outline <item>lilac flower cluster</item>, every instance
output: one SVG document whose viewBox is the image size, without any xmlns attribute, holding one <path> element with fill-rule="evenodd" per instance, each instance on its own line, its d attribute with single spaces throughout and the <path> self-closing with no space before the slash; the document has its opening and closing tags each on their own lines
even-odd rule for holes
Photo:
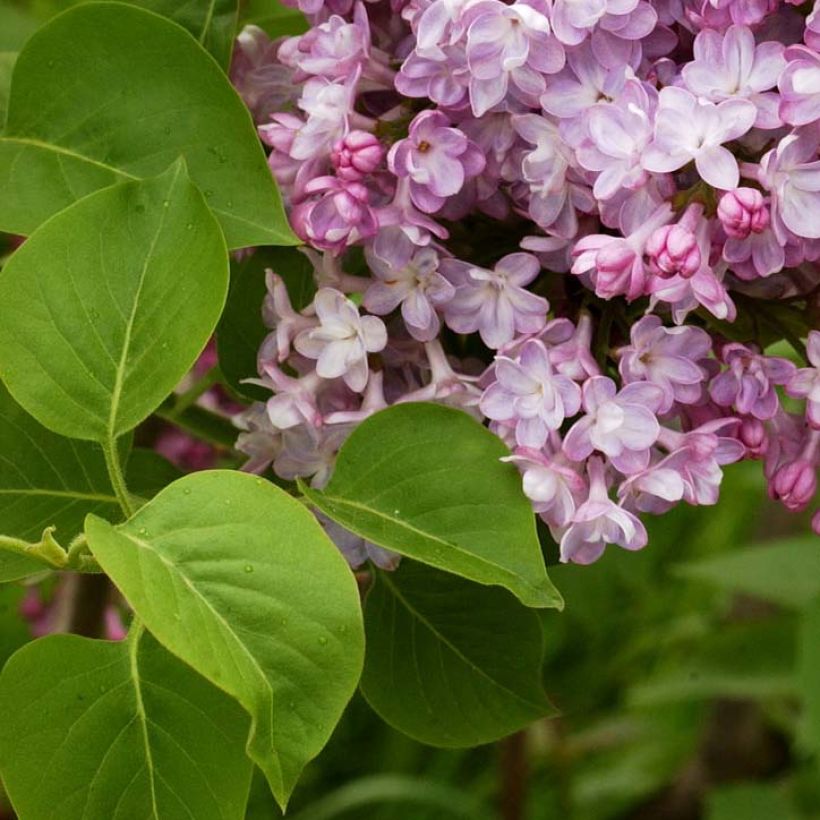
<svg viewBox="0 0 820 820">
<path fill-rule="evenodd" d="M 771 0 L 297 0 L 312 27 L 305 34 L 271 43 L 257 28 L 242 32 L 234 65 L 234 82 L 253 112 L 295 228 L 315 269 L 316 297 L 306 309 L 294 310 L 282 278 L 270 271 L 264 315 L 271 332 L 259 353 L 259 380 L 273 395 L 239 417 L 249 470 L 272 468 L 281 478 L 309 477 L 318 488 L 328 481 L 339 446 L 356 424 L 385 406 L 408 401 L 444 401 L 484 420 L 507 443 L 533 507 L 560 545 L 561 561 L 595 561 L 609 544 L 640 550 L 648 539 L 641 515 L 663 513 L 677 503 L 716 504 L 724 466 L 742 459 L 761 460 L 771 496 L 793 511 L 807 509 L 815 496 L 820 453 L 820 279 L 820 5 Z M 349 536 L 336 534 L 351 560 L 394 565 L 397 558 Z M 792 340 L 795 361 L 766 352 L 772 340 Z"/>
</svg>

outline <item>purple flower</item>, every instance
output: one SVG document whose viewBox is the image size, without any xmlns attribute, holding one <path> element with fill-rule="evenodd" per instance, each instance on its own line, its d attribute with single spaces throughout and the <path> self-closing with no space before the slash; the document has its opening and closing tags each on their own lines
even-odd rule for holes
<svg viewBox="0 0 820 820">
<path fill-rule="evenodd" d="M 733 25 L 724 34 L 712 29 L 702 30 L 695 39 L 694 60 L 683 66 L 681 74 L 684 85 L 696 96 L 717 103 L 731 99 L 747 99 L 757 107 L 756 126 L 764 128 L 775 128 L 782 124 L 777 110 L 778 100 L 777 93 L 766 93 L 778 83 L 778 77 L 786 64 L 783 56 L 784 48 L 781 43 L 769 41 L 757 45 L 750 27 Z"/>
<path fill-rule="evenodd" d="M 814 50 L 801 46 L 792 46 L 784 52 L 788 63 L 779 78 L 778 86 L 781 95 L 780 108 L 780 115 L 784 121 L 794 126 L 810 125 L 820 119 L 820 56 Z"/>
<path fill-rule="evenodd" d="M 689 279 L 700 269 L 702 260 L 699 244 L 694 234 L 681 223 L 662 226 L 654 231 L 647 240 L 645 248 L 651 273 L 663 277 L 678 275 Z"/>
<path fill-rule="evenodd" d="M 441 323 L 435 309 L 445 306 L 453 297 L 456 289 L 438 272 L 439 254 L 431 247 L 417 247 L 398 227 L 389 227 L 379 233 L 373 244 L 365 250 L 369 267 L 375 278 L 365 293 L 364 304 L 367 310 L 378 315 L 386 315 L 401 305 L 401 313 L 409 333 L 419 341 L 430 341 L 438 335 Z"/>
<path fill-rule="evenodd" d="M 712 186 L 726 190 L 738 187 L 739 173 L 736 158 L 722 144 L 743 136 L 753 126 L 757 113 L 755 106 L 746 100 L 731 99 L 715 104 L 696 97 L 684 88 L 666 87 L 660 91 L 654 139 L 643 155 L 643 167 L 650 171 L 663 173 L 677 170 L 693 160 L 700 176 Z"/>
<path fill-rule="evenodd" d="M 312 197 L 296 205 L 291 213 L 291 223 L 298 236 L 315 247 L 339 253 L 349 246 L 376 234 L 379 225 L 369 203 L 369 190 L 359 182 L 347 182 L 335 177 L 318 177 L 305 186 L 305 196 Z"/>
<path fill-rule="evenodd" d="M 478 331 L 483 342 L 490 348 L 497 349 L 511 341 L 517 332 L 527 334 L 538 333 L 545 325 L 549 305 L 547 300 L 528 291 L 523 287 L 538 277 L 540 265 L 536 257 L 527 253 L 514 253 L 503 257 L 491 271 L 454 259 L 442 259 L 439 270 L 456 286 L 455 295 L 445 308 L 445 317 L 448 325 L 457 333 L 470 333 Z"/>
<path fill-rule="evenodd" d="M 316 373 L 327 380 L 342 377 L 351 390 L 358 392 L 364 389 L 368 378 L 367 354 L 382 350 L 387 342 L 386 328 L 381 320 L 371 316 L 360 316 L 357 307 L 341 293 L 331 288 L 323 288 L 318 291 L 314 300 L 315 310 L 320 322 L 319 327 L 301 332 L 294 341 L 295 349 L 308 358 L 317 360 Z"/>
<path fill-rule="evenodd" d="M 806 418 L 810 426 L 815 429 L 820 429 L 820 331 L 813 330 L 809 332 L 807 343 L 807 354 L 811 367 L 799 369 L 791 376 L 786 386 L 786 392 L 792 397 L 806 399 Z"/>
<path fill-rule="evenodd" d="M 708 377 L 708 371 L 698 363 L 707 357 L 712 347 L 711 339 L 704 330 L 694 327 L 664 327 L 659 317 L 651 315 L 642 318 L 631 328 L 631 345 L 619 350 L 619 368 L 624 384 L 646 381 L 655 384 L 663 390 L 664 398 L 658 412 L 667 413 L 676 401 L 685 404 L 694 404 L 701 396 L 703 383 Z"/>
<path fill-rule="evenodd" d="M 558 430 L 565 418 L 573 416 L 579 411 L 581 403 L 581 391 L 577 384 L 567 377 L 554 372 L 546 347 L 539 340 L 530 340 L 524 344 L 517 359 L 500 356 L 496 357 L 494 367 L 496 380 L 486 390 L 479 405 L 482 412 L 489 418 L 514 424 L 517 445 L 536 449 L 544 446 L 550 430 Z"/>
<path fill-rule="evenodd" d="M 388 163 L 391 171 L 401 178 L 407 177 L 410 182 L 410 196 L 415 206 L 428 214 L 438 210 L 445 204 L 446 198 L 456 195 L 462 188 L 466 179 L 476 176 L 484 169 L 485 160 L 479 148 L 458 129 L 449 127 L 449 118 L 439 111 L 424 111 L 415 118 L 410 127 L 408 137 L 394 144 L 388 155 Z"/>
<path fill-rule="evenodd" d="M 589 495 L 587 500 L 578 507 L 569 526 L 560 541 L 560 561 L 589 565 L 600 558 L 608 544 L 615 544 L 629 550 L 638 550 L 646 545 L 648 538 L 644 525 L 636 516 L 610 500 L 606 484 L 604 463 L 599 457 L 593 457 L 588 462 L 589 484 Z"/>
<path fill-rule="evenodd" d="M 586 414 L 567 432 L 563 446 L 565 454 L 574 461 L 581 461 L 587 458 L 596 450 L 608 456 L 614 467 L 627 475 L 644 469 L 648 466 L 651 447 L 659 436 L 660 426 L 655 415 L 664 404 L 665 396 L 663 388 L 648 382 L 638 382 L 627 385 L 619 393 L 613 380 L 604 376 L 590 377 L 583 387 L 583 407 Z"/>
<path fill-rule="evenodd" d="M 331 148 L 348 131 L 348 122 L 352 106 L 352 99 L 356 76 L 346 83 L 332 82 L 324 78 L 312 78 L 304 84 L 298 106 L 307 114 L 307 121 L 294 137 L 290 152 L 292 158 L 298 160 L 308 160 L 329 152 Z"/>
<path fill-rule="evenodd" d="M 466 52 L 470 75 L 469 91 L 473 114 L 478 117 L 503 101 L 508 93 L 526 106 L 537 106 L 539 97 L 546 89 L 545 74 L 555 74 L 563 67 L 565 59 L 563 48 L 550 34 L 550 27 L 548 18 L 520 0 L 509 6 L 497 0 L 481 0 L 468 10 L 470 21 Z"/>
<path fill-rule="evenodd" d="M 785 244 L 789 231 L 797 236 L 812 239 L 820 238 L 820 221 L 816 218 L 820 210 L 820 161 L 816 160 L 819 139 L 815 130 L 804 129 L 784 137 L 775 148 L 768 152 L 761 160 L 759 174 L 761 183 L 771 192 L 772 200 L 771 216 L 774 229 L 781 244 Z"/>
<path fill-rule="evenodd" d="M 386 151 L 376 136 L 369 132 L 355 130 L 348 133 L 334 145 L 331 154 L 331 160 L 338 176 L 347 181 L 357 181 L 376 170 L 381 163 Z"/>
<path fill-rule="evenodd" d="M 806 508 L 816 493 L 817 487 L 817 470 L 815 464 L 805 458 L 801 458 L 781 466 L 774 474 L 770 482 L 770 493 L 773 498 L 782 502 L 787 509 L 792 512 L 798 512 Z"/>
<path fill-rule="evenodd" d="M 552 21 L 555 32 L 560 41 L 569 46 L 578 45 L 595 29 L 629 40 L 638 40 L 648 35 L 654 28 L 657 21 L 657 14 L 649 4 L 640 0 L 555 0 L 552 15 Z"/>
<path fill-rule="evenodd" d="M 294 480 L 298 477 L 311 477 L 311 486 L 321 490 L 329 481 L 335 465 L 336 456 L 342 444 L 353 429 L 352 425 L 337 424 L 316 428 L 302 426 L 289 429 L 282 434 L 282 449 L 274 461 L 274 469 L 279 476 L 287 480 Z"/>
<path fill-rule="evenodd" d="M 728 368 L 713 379 L 709 387 L 709 393 L 714 402 L 722 407 L 734 407 L 740 413 L 753 416 L 762 420 L 770 419 L 778 412 L 779 401 L 774 385 L 785 385 L 796 372 L 795 366 L 786 359 L 762 355 L 740 343 L 730 343 L 725 345 L 722 351 L 722 358 Z"/>
</svg>

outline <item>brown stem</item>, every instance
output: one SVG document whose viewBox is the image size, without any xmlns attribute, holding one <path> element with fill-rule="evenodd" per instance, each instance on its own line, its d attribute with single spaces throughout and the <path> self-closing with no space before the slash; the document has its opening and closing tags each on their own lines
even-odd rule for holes
<svg viewBox="0 0 820 820">
<path fill-rule="evenodd" d="M 93 638 L 104 637 L 104 618 L 105 610 L 110 600 L 111 585 L 107 577 L 101 574 L 74 574 L 65 576 L 61 610 L 58 615 L 55 631 L 63 631 Z"/>
<path fill-rule="evenodd" d="M 526 801 L 529 775 L 528 766 L 526 736 L 525 731 L 520 731 L 502 740 L 499 744 L 500 792 L 499 807 L 501 820 L 524 820 L 526 811 Z"/>
</svg>

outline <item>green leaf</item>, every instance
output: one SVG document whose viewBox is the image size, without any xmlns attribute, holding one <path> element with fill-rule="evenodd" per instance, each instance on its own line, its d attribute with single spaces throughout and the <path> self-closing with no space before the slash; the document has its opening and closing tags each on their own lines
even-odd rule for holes
<svg viewBox="0 0 820 820">
<path fill-rule="evenodd" d="M 242 23 L 246 25 L 255 25 L 264 30 L 272 38 L 288 35 L 294 35 L 303 33 L 310 27 L 303 14 L 297 9 L 285 5 L 278 0 L 248 0 L 242 4 L 241 17 Z"/>
<path fill-rule="evenodd" d="M 24 243 L 0 273 L 0 372 L 13 396 L 44 425 L 61 434 L 77 438 L 105 441 L 123 434 L 145 419 L 176 386 L 205 346 L 219 318 L 228 286 L 227 256 L 221 232 L 198 190 L 185 174 L 184 163 L 179 162 L 158 178 L 115 186 L 89 196 L 49 220 Z"/>
<path fill-rule="evenodd" d="M 151 632 L 171 651 L 238 700 L 253 718 L 247 749 L 251 758 L 262 768 L 279 803 L 285 804 L 304 765 L 322 749 L 356 686 L 362 666 L 363 634 L 357 586 L 344 560 L 307 509 L 267 481 L 234 471 L 205 471 L 186 476 L 161 492 L 126 523 L 116 528 L 92 515 L 87 519 L 86 532 L 92 552 Z"/>
<path fill-rule="evenodd" d="M 2 3 L 0 7 L 0 51 L 17 51 L 24 43 L 37 29 L 37 23 L 31 16 L 7 3 Z"/>
<path fill-rule="evenodd" d="M 404 562 L 396 573 L 379 572 L 366 600 L 365 617 L 367 653 L 361 688 L 366 700 L 386 722 L 420 742 L 447 747 L 469 747 L 496 740 L 554 712 L 541 684 L 541 668 L 544 650 L 543 637 L 537 613 L 522 606 L 510 593 L 498 588 L 488 588 L 419 564 Z"/>
<path fill-rule="evenodd" d="M 300 484 L 305 495 L 327 516 L 372 542 L 428 564 L 484 584 L 496 584 L 506 587 L 528 606 L 561 608 L 563 600 L 546 575 L 531 506 L 522 491 L 520 477 L 513 465 L 499 461 L 509 453 L 501 441 L 467 414 L 439 404 L 399 404 L 372 416 L 356 428 L 341 449 L 331 481 L 322 493 Z"/>
<path fill-rule="evenodd" d="M 706 820 L 796 820 L 800 817 L 789 798 L 782 789 L 773 784 L 763 783 L 741 783 L 721 787 L 711 792 L 707 798 Z"/>
<path fill-rule="evenodd" d="M 17 52 L 0 51 L 0 130 L 5 121 L 12 72 L 17 56 Z"/>
<path fill-rule="evenodd" d="M 802 733 L 808 745 L 815 754 L 820 754 L 820 597 L 817 597 L 803 612 L 799 631 L 798 670 L 798 678 L 804 706 Z"/>
<path fill-rule="evenodd" d="M 0 141 L 0 230 L 27 235 L 47 218 L 93 190 L 126 180 L 158 175 L 181 155 L 186 158 L 192 179 L 200 187 L 221 224 L 230 248 L 262 244 L 298 244 L 287 224 L 281 202 L 249 114 L 222 71 L 187 31 L 162 17 L 123 3 L 95 3 L 78 6 L 55 18 L 32 37 L 20 53 L 13 73 L 5 135 Z"/>
<path fill-rule="evenodd" d="M 300 310 L 310 303 L 316 290 L 313 274 L 313 266 L 305 255 L 294 249 L 286 248 L 264 248 L 231 265 L 231 283 L 228 298 L 217 332 L 217 346 L 220 368 L 228 383 L 236 392 L 251 399 L 266 400 L 271 392 L 257 386 L 242 384 L 242 380 L 257 377 L 257 357 L 261 344 L 271 331 L 265 325 L 262 319 L 262 308 L 267 292 L 265 277 L 268 268 L 283 278 L 294 309 Z"/>
<path fill-rule="evenodd" d="M 704 581 L 726 591 L 744 593 L 790 608 L 801 608 L 820 594 L 820 554 L 816 536 L 808 536 L 747 548 L 677 567 L 676 574 L 689 579 Z"/>
<path fill-rule="evenodd" d="M 248 719 L 233 701 L 163 649 L 139 628 L 125 642 L 111 643 L 67 635 L 53 635 L 26 645 L 11 658 L 0 677 L 0 770 L 16 812 L 27 820 L 110 820 L 144 818 L 155 820 L 188 820 L 193 819 L 242 820 L 252 771 L 242 748 Z"/>
<path fill-rule="evenodd" d="M 126 474 L 128 489 L 133 493 L 144 498 L 152 498 L 165 487 L 182 477 L 183 473 L 168 460 L 155 451 L 142 448 L 135 448 L 131 453 L 128 459 Z"/>
</svg>

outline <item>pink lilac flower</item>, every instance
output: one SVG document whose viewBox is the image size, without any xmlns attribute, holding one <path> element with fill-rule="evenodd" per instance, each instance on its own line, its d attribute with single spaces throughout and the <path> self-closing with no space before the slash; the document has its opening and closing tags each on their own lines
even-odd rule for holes
<svg viewBox="0 0 820 820">
<path fill-rule="evenodd" d="M 753 233 L 760 234 L 770 225 L 769 213 L 764 201 L 763 195 L 756 189 L 744 187 L 725 192 L 719 201 L 717 215 L 724 230 L 730 238 L 741 240 L 746 239 Z"/>
<path fill-rule="evenodd" d="M 666 87 L 660 91 L 654 138 L 643 155 L 643 168 L 653 172 L 672 172 L 682 167 L 693 159 L 698 172 L 704 180 L 715 187 L 728 190 L 737 187 L 739 179 L 737 160 L 724 144 L 740 137 L 747 133 L 754 123 L 758 111 L 751 102 L 739 99 L 729 99 L 717 104 L 698 98 L 684 88 Z"/>
<path fill-rule="evenodd" d="M 337 176 L 348 181 L 356 181 L 360 180 L 377 169 L 383 160 L 385 153 L 384 148 L 378 139 L 369 132 L 355 130 L 348 133 L 334 145 L 330 156 Z"/>
<path fill-rule="evenodd" d="M 630 335 L 631 344 L 619 350 L 619 370 L 624 384 L 645 381 L 655 384 L 663 391 L 664 399 L 659 408 L 659 412 L 664 413 L 671 409 L 674 402 L 693 404 L 699 400 L 704 382 L 708 377 L 708 372 L 701 363 L 711 351 L 712 342 L 708 334 L 702 329 L 689 326 L 665 328 L 659 316 L 650 315 L 642 318 L 631 328 Z"/>
<path fill-rule="evenodd" d="M 367 354 L 381 351 L 388 342 L 385 327 L 381 320 L 372 316 L 360 316 L 355 304 L 333 289 L 323 288 L 317 292 L 314 302 L 315 310 L 320 323 L 317 328 L 303 331 L 295 338 L 294 345 L 303 356 L 317 360 L 316 371 L 319 376 L 328 379 L 342 377 L 351 390 L 362 391 L 367 383 L 368 369 Z"/>
<path fill-rule="evenodd" d="M 568 46 L 578 45 L 595 30 L 606 32 L 627 40 L 639 40 L 649 34 L 654 28 L 657 21 L 657 14 L 650 4 L 641 0 L 555 0 L 552 16 L 553 26 L 557 37 Z"/>
<path fill-rule="evenodd" d="M 654 231 L 647 240 L 645 249 L 651 273 L 666 278 L 677 275 L 687 278 L 694 276 L 701 267 L 702 257 L 697 238 L 685 225 L 677 223 L 662 226 Z"/>
<path fill-rule="evenodd" d="M 549 306 L 547 300 L 528 291 L 524 287 L 538 276 L 540 265 L 536 257 L 527 253 L 514 253 L 504 257 L 490 270 L 455 259 L 442 259 L 439 269 L 456 288 L 454 296 L 445 309 L 446 322 L 456 333 L 470 333 L 478 331 L 483 342 L 490 348 L 497 349 L 511 341 L 517 333 L 529 334 L 536 333 L 544 327 Z"/>
<path fill-rule="evenodd" d="M 778 86 L 780 93 L 780 115 L 784 121 L 794 126 L 808 125 L 817 122 L 820 117 L 820 57 L 815 50 L 797 45 L 786 49 L 785 58 L 788 62 L 779 77 Z"/>
<path fill-rule="evenodd" d="M 405 177 L 410 181 L 410 196 L 416 207 L 427 213 L 433 213 L 443 206 L 447 197 L 453 196 L 460 191 L 466 180 L 480 173 L 484 168 L 485 160 L 477 146 L 456 128 L 452 128 L 446 115 L 437 111 L 424 111 L 414 119 L 407 138 L 394 144 L 388 155 L 389 168 L 400 178 Z"/>
<path fill-rule="evenodd" d="M 615 468 L 627 475 L 645 469 L 649 462 L 650 448 L 656 441 L 660 431 L 660 426 L 656 417 L 665 400 L 663 388 L 648 382 L 638 382 L 627 385 L 619 391 L 614 381 L 606 376 L 594 376 L 585 382 L 582 393 L 585 415 L 572 426 L 564 439 L 563 448 L 566 455 L 574 461 L 583 461 L 596 450 L 607 456 Z"/>
<path fill-rule="evenodd" d="M 397 227 L 383 229 L 366 251 L 367 262 L 374 278 L 364 295 L 364 306 L 373 314 L 386 315 L 401 305 L 401 313 L 409 333 L 420 341 L 431 341 L 439 334 L 440 322 L 437 311 L 447 305 L 455 294 L 455 287 L 438 272 L 439 262 L 439 253 L 432 246 L 420 247 L 414 245 L 406 234 Z"/>
<path fill-rule="evenodd" d="M 779 408 L 779 401 L 774 385 L 784 385 L 791 379 L 796 369 L 792 363 L 784 358 L 765 356 L 739 343 L 729 343 L 724 346 L 721 355 L 728 368 L 714 378 L 709 387 L 709 395 L 721 407 L 733 407 L 740 413 L 764 420 L 772 418 Z"/>
<path fill-rule="evenodd" d="M 560 541 L 560 558 L 562 562 L 589 564 L 599 559 L 608 544 L 615 544 L 629 550 L 637 550 L 646 546 L 648 538 L 644 525 L 635 515 L 615 503 L 609 498 L 605 477 L 605 465 L 599 457 L 592 457 L 588 463 L 589 485 L 589 496 L 577 509 L 569 526 Z"/>
<path fill-rule="evenodd" d="M 809 332 L 807 344 L 807 356 L 811 367 L 802 368 L 793 373 L 786 384 L 786 392 L 792 397 L 806 400 L 806 419 L 813 429 L 820 429 L 820 331 L 814 330 Z"/>
<path fill-rule="evenodd" d="M 515 436 L 519 446 L 538 449 L 545 444 L 550 431 L 559 429 L 565 418 L 572 417 L 579 411 L 581 404 L 581 391 L 577 384 L 567 377 L 554 372 L 546 347 L 539 340 L 529 340 L 523 346 L 516 360 L 501 355 L 495 358 L 494 371 L 496 380 L 486 390 L 481 400 L 480 409 L 488 418 L 509 423 L 515 426 Z"/>
<path fill-rule="evenodd" d="M 713 29 L 705 29 L 697 35 L 694 45 L 694 60 L 684 65 L 681 75 L 686 88 L 698 97 L 717 103 L 731 99 L 746 99 L 755 105 L 757 112 L 755 123 L 760 128 L 775 128 L 782 124 L 778 112 L 778 95 L 769 91 L 775 86 L 786 63 L 783 56 L 784 48 L 779 42 L 767 41 L 756 46 L 754 35 L 748 26 L 732 25 L 723 34 Z"/>
</svg>

